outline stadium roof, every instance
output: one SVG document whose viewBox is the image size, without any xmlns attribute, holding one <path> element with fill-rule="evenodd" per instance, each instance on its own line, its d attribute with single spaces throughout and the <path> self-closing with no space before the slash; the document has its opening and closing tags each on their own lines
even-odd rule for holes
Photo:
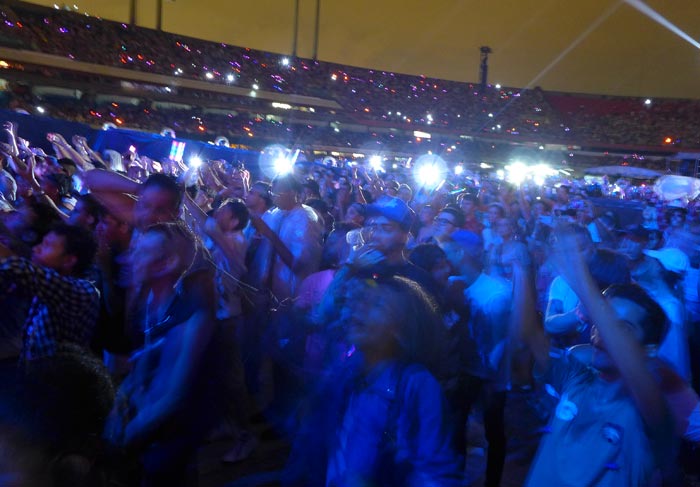
<svg viewBox="0 0 700 487">
<path fill-rule="evenodd" d="M 700 9 L 697 0 L 584 0 L 523 0 L 519 1 L 447 0 L 320 0 L 319 59 L 349 65 L 463 81 L 478 82 L 479 46 L 491 47 L 489 81 L 515 87 L 540 86 L 546 90 L 648 97 L 700 98 Z M 163 29 L 180 34 L 285 54 L 292 54 L 295 0 L 163 0 Z M 316 0 L 299 0 L 297 55 L 304 57 L 313 57 Z M 78 11 L 128 23 L 130 1 L 72 0 Z M 135 0 L 137 25 L 155 27 L 157 0 Z M 55 0 L 38 0 L 32 2 L 52 6 Z"/>
</svg>

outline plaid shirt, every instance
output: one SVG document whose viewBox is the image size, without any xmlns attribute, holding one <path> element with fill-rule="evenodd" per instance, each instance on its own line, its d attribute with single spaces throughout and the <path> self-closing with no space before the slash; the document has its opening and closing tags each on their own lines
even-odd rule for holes
<svg viewBox="0 0 700 487">
<path fill-rule="evenodd" d="M 28 360 L 54 355 L 58 343 L 69 342 L 87 347 L 94 331 L 99 311 L 99 292 L 89 281 L 72 277 L 64 276 L 51 269 L 32 264 L 29 260 L 18 257 L 10 257 L 5 259 L 0 259 L 0 292 L 5 292 L 9 289 L 15 288 L 21 293 L 31 297 L 31 303 L 24 327 L 21 359 Z"/>
</svg>

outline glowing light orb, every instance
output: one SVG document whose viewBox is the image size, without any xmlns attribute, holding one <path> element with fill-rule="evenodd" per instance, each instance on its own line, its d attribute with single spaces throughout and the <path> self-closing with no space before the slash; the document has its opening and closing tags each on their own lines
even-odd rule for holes
<svg viewBox="0 0 700 487">
<path fill-rule="evenodd" d="M 440 157 L 433 154 L 426 154 L 417 159 L 413 167 L 413 176 L 418 185 L 426 189 L 433 190 L 439 188 L 445 180 L 447 172 L 447 163 Z"/>
<path fill-rule="evenodd" d="M 381 156 L 375 155 L 371 157 L 370 156 L 369 163 L 371 168 L 376 171 L 384 171 L 383 162 L 383 160 Z"/>
<path fill-rule="evenodd" d="M 265 176 L 271 179 L 277 176 L 288 174 L 293 171 L 298 151 L 292 154 L 289 149 L 279 144 L 275 144 L 267 147 L 261 151 L 259 159 L 259 167 Z"/>
</svg>

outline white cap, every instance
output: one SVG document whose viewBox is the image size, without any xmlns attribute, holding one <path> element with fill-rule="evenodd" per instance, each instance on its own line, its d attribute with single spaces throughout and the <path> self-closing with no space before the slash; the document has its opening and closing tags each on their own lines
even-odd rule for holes
<svg viewBox="0 0 700 487">
<path fill-rule="evenodd" d="M 666 270 L 681 274 L 686 272 L 690 265 L 688 256 L 682 251 L 676 248 L 663 248 L 659 250 L 644 250 L 643 253 L 658 260 Z"/>
</svg>

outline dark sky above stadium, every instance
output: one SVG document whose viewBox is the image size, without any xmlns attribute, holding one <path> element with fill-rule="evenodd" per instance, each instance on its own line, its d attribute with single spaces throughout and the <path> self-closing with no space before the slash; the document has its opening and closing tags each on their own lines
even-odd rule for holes
<svg viewBox="0 0 700 487">
<path fill-rule="evenodd" d="M 634 96 L 700 98 L 700 2 L 696 0 L 623 0 L 320 0 L 319 60 L 462 81 L 478 81 L 479 46 L 491 46 L 489 81 L 507 86 L 538 86 L 550 90 Z M 163 29 L 171 32 L 291 55 L 293 39 L 294 0 L 163 0 Z M 297 54 L 304 57 L 312 57 L 316 0 L 298 0 L 300 13 Z M 79 11 L 128 22 L 130 0 L 73 0 Z M 137 0 L 137 24 L 155 27 L 157 0 Z M 53 6 L 54 0 L 38 0 L 33 2 Z"/>
</svg>

